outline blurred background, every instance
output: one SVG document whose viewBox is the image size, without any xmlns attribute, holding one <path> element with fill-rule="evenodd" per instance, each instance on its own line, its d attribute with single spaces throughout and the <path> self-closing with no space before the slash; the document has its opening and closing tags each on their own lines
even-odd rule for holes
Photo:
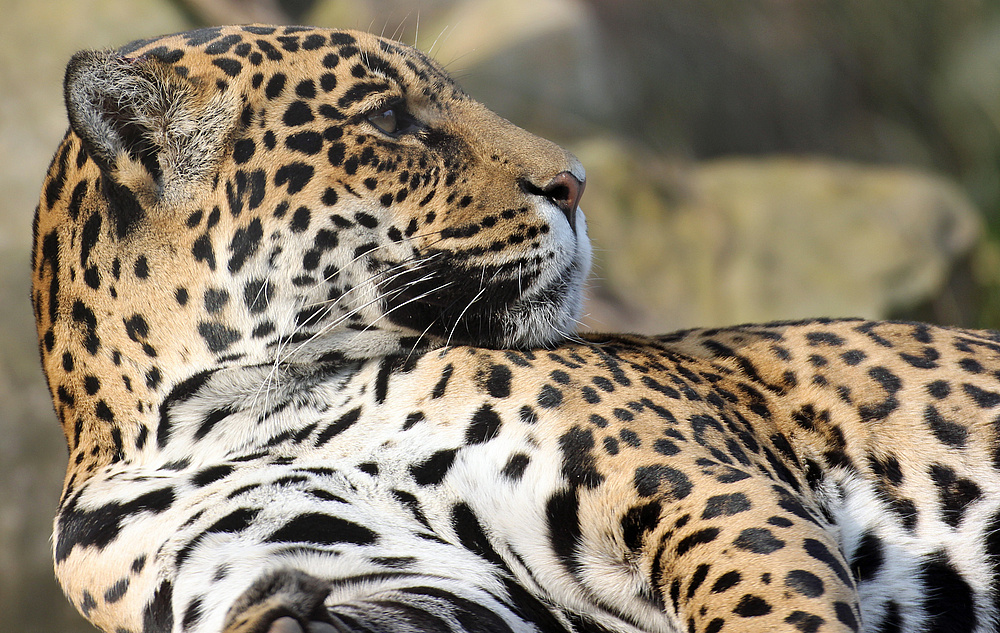
<svg viewBox="0 0 1000 633">
<path fill-rule="evenodd" d="M 443 63 L 471 94 L 516 124 L 568 146 L 586 164 L 589 180 L 583 201 L 596 254 L 587 328 L 656 332 L 686 327 L 814 316 L 855 316 L 916 319 L 974 327 L 1000 327 L 1000 3 L 996 0 L 912 0 L 904 3 L 861 0 L 137 0 L 0 0 L 0 310 L 0 610 L 8 630 L 28 633 L 93 630 L 63 600 L 50 572 L 49 536 L 65 462 L 65 449 L 38 366 L 28 292 L 30 221 L 45 168 L 67 125 L 61 99 L 62 68 L 74 50 L 116 46 L 133 39 L 212 24 L 254 22 L 301 23 L 368 30 L 416 44 Z"/>
</svg>

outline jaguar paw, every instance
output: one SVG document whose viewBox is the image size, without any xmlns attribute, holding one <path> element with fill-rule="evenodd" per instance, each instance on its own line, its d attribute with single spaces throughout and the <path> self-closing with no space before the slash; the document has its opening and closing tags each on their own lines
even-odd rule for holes
<svg viewBox="0 0 1000 633">
<path fill-rule="evenodd" d="M 269 628 L 267 629 L 267 633 L 346 633 L 346 629 L 334 625 L 327 622 L 319 621 L 312 621 L 307 624 L 304 630 L 298 621 L 290 616 L 282 616 L 272 622 Z"/>
<path fill-rule="evenodd" d="M 299 571 L 291 570 L 281 570 L 263 577 L 250 586 L 230 609 L 226 617 L 224 633 L 346 633 L 346 628 L 332 618 L 323 604 L 330 590 L 328 583 Z"/>
</svg>

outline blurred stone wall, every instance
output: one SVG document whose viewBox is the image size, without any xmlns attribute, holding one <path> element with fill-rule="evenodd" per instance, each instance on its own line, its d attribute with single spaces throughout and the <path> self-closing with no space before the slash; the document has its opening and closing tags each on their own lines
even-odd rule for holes
<svg viewBox="0 0 1000 633">
<path fill-rule="evenodd" d="M 473 95 L 522 127 L 566 144 L 582 158 L 590 176 L 583 204 L 597 251 L 587 327 L 657 331 L 701 325 L 811 316 L 922 314 L 960 324 L 1000 324 L 1000 218 L 1000 21 L 991 3 L 971 0 L 917 0 L 905 3 L 835 0 L 800 3 L 771 0 L 705 0 L 697 2 L 642 0 L 103 0 L 0 0 L 0 321 L 0 610 L 9 629 L 26 632 L 91 630 L 61 596 L 52 578 L 49 538 L 66 452 L 38 367 L 28 294 L 30 222 L 44 170 L 66 126 L 61 100 L 62 68 L 72 52 L 210 23 L 282 20 L 370 30 L 417 44 L 443 62 Z"/>
</svg>

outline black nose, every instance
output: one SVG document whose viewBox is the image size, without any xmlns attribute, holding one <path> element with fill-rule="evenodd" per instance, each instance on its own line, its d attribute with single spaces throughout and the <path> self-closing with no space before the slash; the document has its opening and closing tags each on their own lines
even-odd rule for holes
<svg viewBox="0 0 1000 633">
<path fill-rule="evenodd" d="M 527 182 L 523 183 L 524 190 L 529 193 L 545 197 L 555 204 L 566 216 L 571 228 L 575 231 L 576 219 L 576 211 L 585 188 L 585 180 L 581 180 L 567 170 L 556 175 L 548 184 L 540 188 Z"/>
</svg>

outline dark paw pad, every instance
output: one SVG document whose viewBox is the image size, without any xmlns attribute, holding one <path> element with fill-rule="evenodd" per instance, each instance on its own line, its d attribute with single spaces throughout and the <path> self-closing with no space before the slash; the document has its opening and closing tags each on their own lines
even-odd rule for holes
<svg viewBox="0 0 1000 633">
<path fill-rule="evenodd" d="M 270 574 L 254 583 L 234 604 L 227 615 L 224 633 L 345 633 L 344 629 L 330 616 L 323 604 L 330 588 L 326 582 L 298 571 L 286 570 Z"/>
</svg>

